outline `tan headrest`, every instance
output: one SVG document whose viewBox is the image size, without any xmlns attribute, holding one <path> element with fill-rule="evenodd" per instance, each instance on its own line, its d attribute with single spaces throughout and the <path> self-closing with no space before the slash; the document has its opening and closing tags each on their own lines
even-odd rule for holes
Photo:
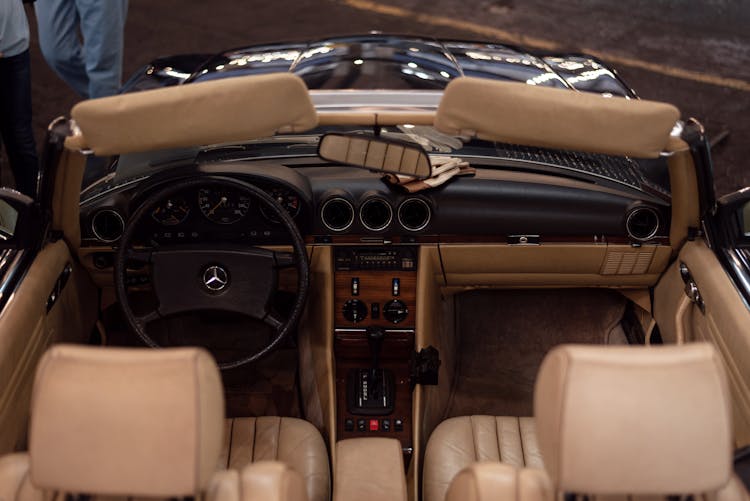
<svg viewBox="0 0 750 501">
<path fill-rule="evenodd" d="M 709 344 L 691 344 L 682 346 L 632 347 L 560 346 L 546 356 L 537 379 L 534 402 L 538 439 L 546 468 L 558 490 L 582 494 L 603 495 L 665 495 L 709 492 L 720 488 L 729 481 L 732 465 L 732 439 L 729 396 L 722 364 L 714 349 Z"/>
<path fill-rule="evenodd" d="M 98 155 L 110 155 L 241 141 L 270 136 L 280 131 L 299 132 L 309 130 L 317 125 L 317 115 L 305 84 L 299 77 L 288 73 L 246 76 L 170 87 L 83 101 L 73 107 L 71 115 L 83 136 L 69 137 L 65 144 L 70 148 L 88 147 Z"/>
<path fill-rule="evenodd" d="M 670 104 L 650 101 L 619 98 L 606 98 L 597 94 L 536 86 L 515 82 L 505 82 L 479 78 L 463 77 L 451 81 L 446 88 L 435 117 L 435 127 L 446 134 L 475 136 L 482 139 L 523 145 L 646 158 L 656 157 L 668 146 L 670 133 L 679 117 L 679 110 Z"/>
<path fill-rule="evenodd" d="M 191 348 L 155 350 L 57 346 L 45 353 L 39 364 L 33 389 L 30 432 L 31 479 L 36 487 L 78 494 L 162 497 L 192 496 L 204 489 L 217 466 L 223 438 L 224 403 L 221 379 L 215 363 L 206 351 Z"/>
<path fill-rule="evenodd" d="M 505 463 L 491 462 L 481 462 L 470 465 L 456 475 L 449 486 L 446 496 L 445 501 L 492 501 L 496 500 L 515 501 L 551 501 L 554 497 L 554 491 L 545 472 L 541 470 L 528 468 L 519 468 Z"/>
</svg>

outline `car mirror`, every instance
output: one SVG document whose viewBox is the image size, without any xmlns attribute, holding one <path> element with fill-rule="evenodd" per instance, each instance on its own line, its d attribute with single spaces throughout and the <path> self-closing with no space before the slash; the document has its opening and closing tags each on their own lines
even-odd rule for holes
<svg viewBox="0 0 750 501">
<path fill-rule="evenodd" d="M 429 157 L 424 149 L 416 144 L 396 140 L 370 136 L 330 133 L 323 136 L 320 140 L 318 150 L 318 155 L 325 160 L 380 172 L 412 176 L 418 178 L 429 178 L 432 174 L 432 168 Z"/>
<path fill-rule="evenodd" d="M 40 227 L 37 208 L 33 200 L 29 197 L 14 190 L 6 188 L 0 188 L 0 249 L 18 249 L 27 247 L 38 234 Z"/>
<path fill-rule="evenodd" d="M 18 218 L 18 211 L 7 202 L 4 200 L 0 199 L 0 240 L 7 241 L 11 239 L 15 233 L 16 225 Z"/>
</svg>

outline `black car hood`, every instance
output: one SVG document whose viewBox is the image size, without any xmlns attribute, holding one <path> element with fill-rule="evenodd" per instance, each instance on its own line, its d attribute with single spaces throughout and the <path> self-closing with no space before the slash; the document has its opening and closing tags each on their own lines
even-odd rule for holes
<svg viewBox="0 0 750 501">
<path fill-rule="evenodd" d="M 442 90 L 451 79 L 461 76 L 479 77 L 627 97 L 636 97 L 634 92 L 617 76 L 616 72 L 597 59 L 587 55 L 531 52 L 518 47 L 493 43 L 446 40 L 389 35 L 366 35 L 326 39 L 308 42 L 256 45 L 211 55 L 195 54 L 166 57 L 155 60 L 137 72 L 123 87 L 122 93 L 236 76 L 277 72 L 291 72 L 301 77 L 311 90 L 328 89 Z"/>
</svg>

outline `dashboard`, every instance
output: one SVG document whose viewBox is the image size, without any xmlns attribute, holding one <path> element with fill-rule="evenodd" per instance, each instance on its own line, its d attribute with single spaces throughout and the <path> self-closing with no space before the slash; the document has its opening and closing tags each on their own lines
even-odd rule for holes
<svg viewBox="0 0 750 501">
<path fill-rule="evenodd" d="M 159 170 L 150 175 L 110 183 L 107 188 L 81 201 L 82 245 L 114 247 L 130 215 L 149 195 L 181 179 L 203 175 L 227 176 L 256 185 L 281 204 L 310 244 L 363 243 L 478 242 L 487 241 L 536 244 L 567 239 L 590 242 L 608 239 L 626 243 L 668 243 L 670 208 L 668 197 L 659 196 L 618 184 L 514 169 L 477 169 L 476 176 L 455 179 L 443 186 L 422 193 L 410 193 L 386 183 L 378 174 L 357 168 L 325 165 L 316 158 L 303 157 L 292 160 L 265 160 L 207 163 Z M 140 238 L 158 243 L 229 241 L 260 245 L 289 243 L 283 227 L 259 201 L 231 190 L 199 186 L 162 200 L 151 214 Z"/>
</svg>

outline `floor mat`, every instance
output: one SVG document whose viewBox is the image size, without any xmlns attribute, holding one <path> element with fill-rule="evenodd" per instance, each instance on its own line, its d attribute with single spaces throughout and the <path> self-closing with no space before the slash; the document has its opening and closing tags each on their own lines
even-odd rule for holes
<svg viewBox="0 0 750 501">
<path fill-rule="evenodd" d="M 576 290 L 552 290 L 472 291 L 456 296 L 456 332 L 460 348 L 454 391 L 444 417 L 478 414 L 520 416 L 532 416 L 533 386 L 538 369 L 546 353 L 555 346 L 562 343 L 615 344 L 619 323 L 625 311 L 626 299 L 615 291 L 600 289 L 580 289 Z"/>
</svg>

